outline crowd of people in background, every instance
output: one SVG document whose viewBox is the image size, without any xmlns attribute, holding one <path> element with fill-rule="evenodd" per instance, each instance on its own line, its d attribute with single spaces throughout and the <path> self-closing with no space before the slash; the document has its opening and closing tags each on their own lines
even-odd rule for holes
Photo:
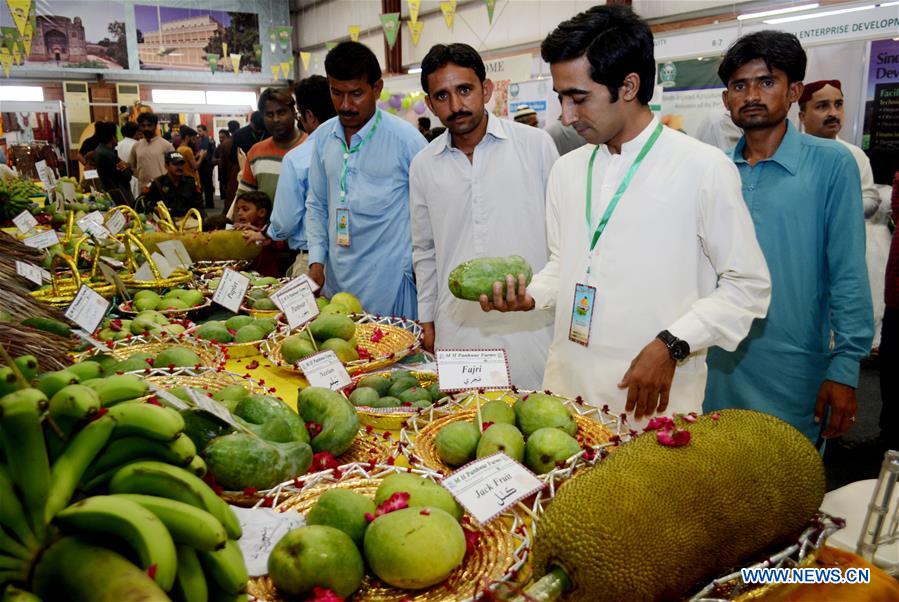
<svg viewBox="0 0 899 602">
<path fill-rule="evenodd" d="M 880 207 L 865 153 L 838 138 L 844 95 L 839 81 L 804 83 L 807 56 L 795 35 L 772 31 L 754 32 L 735 41 L 719 66 L 724 108 L 708 117 L 696 139 L 664 126 L 648 107 L 656 77 L 652 34 L 647 24 L 625 6 L 597 6 L 559 25 L 540 46 L 561 103 L 561 115 L 541 130 L 536 110 L 521 105 L 510 119 L 499 119 L 486 109 L 494 90 L 479 53 L 466 44 L 435 45 L 422 62 L 421 85 L 438 128 L 425 116 L 414 125 L 377 107 L 384 83 L 376 55 L 361 43 L 343 42 L 328 52 L 325 73 L 300 80 L 292 91 L 266 88 L 246 126 L 231 120 L 214 141 L 205 126 L 178 128 L 160 136 L 158 116 L 147 112 L 122 125 L 118 143 L 115 123 L 101 123 L 80 152 L 96 165 L 103 187 L 132 203 L 165 202 L 174 216 L 214 207 L 213 170 L 217 168 L 223 215 L 206 221 L 206 228 L 233 226 L 264 251 L 255 267 L 268 276 L 308 274 L 328 296 L 342 290 L 354 293 L 369 312 L 421 320 L 425 347 L 500 347 L 508 350 L 515 384 L 582 397 L 640 421 L 663 411 L 697 412 L 739 407 L 777 414 L 816 441 L 845 434 L 855 420 L 859 362 L 870 352 L 875 331 L 870 282 L 885 277 L 865 265 L 865 223 Z M 450 269 L 469 258 L 521 254 L 535 270 L 532 282 L 511 273 L 477 304 L 453 298 L 445 287 Z M 887 277 L 880 353 L 895 364 L 899 251 L 894 237 Z M 882 437 L 897 448 L 895 376 L 883 379 Z M 803 134 L 786 117 L 792 104 L 799 104 Z M 576 327 L 575 311 L 591 316 L 585 328 Z M 899 173 L 891 209 L 899 213 Z"/>
</svg>

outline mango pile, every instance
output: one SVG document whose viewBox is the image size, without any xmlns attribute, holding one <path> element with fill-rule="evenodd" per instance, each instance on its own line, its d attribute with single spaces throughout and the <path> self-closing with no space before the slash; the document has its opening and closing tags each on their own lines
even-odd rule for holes
<svg viewBox="0 0 899 602">
<path fill-rule="evenodd" d="M 480 406 L 480 424 L 477 415 L 473 421 L 454 421 L 441 428 L 435 439 L 436 450 L 441 460 L 452 468 L 501 451 L 517 462 L 523 462 L 535 473 L 543 475 L 581 451 L 581 446 L 575 438 L 577 424 L 571 413 L 559 399 L 543 393 L 531 393 L 520 398 L 511 406 L 501 399 L 493 400 Z"/>
<path fill-rule="evenodd" d="M 414 474 L 396 473 L 383 479 L 372 498 L 350 490 L 335 487 L 322 494 L 306 515 L 307 526 L 291 531 L 276 543 L 268 562 L 269 577 L 282 594 L 300 598 L 311 593 L 314 587 L 326 589 L 341 597 L 348 597 L 358 590 L 367 569 L 384 583 L 397 588 L 417 590 L 436 585 L 447 579 L 453 571 L 463 563 L 466 553 L 466 535 L 460 523 L 464 512 L 448 491 L 433 481 Z"/>
<path fill-rule="evenodd" d="M 255 318 L 245 315 L 235 315 L 223 321 L 208 321 L 198 326 L 193 332 L 194 336 L 207 341 L 225 344 L 234 343 L 248 343 L 262 340 L 274 331 L 277 326 L 277 321 L 273 318 Z"/>
<path fill-rule="evenodd" d="M 348 396 L 350 402 L 356 407 L 383 408 L 399 408 L 420 409 L 430 407 L 435 402 L 446 396 L 440 391 L 436 381 L 428 387 L 423 387 L 418 379 L 412 372 L 405 370 L 395 370 L 385 373 L 368 375 L 360 379 L 355 388 Z"/>
<path fill-rule="evenodd" d="M 194 289 L 173 288 L 161 296 L 156 292 L 148 289 L 138 291 L 134 296 L 132 302 L 132 309 L 137 312 L 150 311 L 154 310 L 158 311 L 185 310 L 205 304 L 205 297 L 201 291 Z"/>
<path fill-rule="evenodd" d="M 184 324 L 169 318 L 164 314 L 155 310 L 140 311 L 134 319 L 118 318 L 105 318 L 95 336 L 102 341 L 118 341 L 126 339 L 132 336 L 150 335 L 151 336 L 178 335 L 186 331 Z"/>
</svg>

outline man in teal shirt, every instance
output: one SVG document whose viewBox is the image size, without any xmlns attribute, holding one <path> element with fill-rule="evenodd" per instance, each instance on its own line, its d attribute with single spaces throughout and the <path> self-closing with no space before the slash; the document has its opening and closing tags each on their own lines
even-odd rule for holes
<svg viewBox="0 0 899 602">
<path fill-rule="evenodd" d="M 401 316 L 413 319 L 417 318 L 417 293 L 413 278 L 409 194 L 409 167 L 412 159 L 427 143 L 415 127 L 402 119 L 378 109 L 376 104 L 383 87 L 380 67 L 372 51 L 358 42 L 343 42 L 329 52 L 324 62 L 337 117 L 322 124 L 316 132 L 309 174 L 309 189 L 306 202 L 306 232 L 309 249 L 309 276 L 321 286 L 326 297 L 343 290 L 352 293 L 360 299 L 365 310 L 373 314 Z"/>
<path fill-rule="evenodd" d="M 718 70 L 726 89 L 722 96 L 735 124 L 745 131 L 732 156 L 741 174 L 743 196 L 755 224 L 757 237 L 771 272 L 772 296 L 767 318 L 755 321 L 748 336 L 733 353 L 714 347 L 708 354 L 709 375 L 703 409 L 707 412 L 727 408 L 746 408 L 766 412 L 784 419 L 812 439 L 836 437 L 847 431 L 855 421 L 859 361 L 867 355 L 873 335 L 873 318 L 865 258 L 865 235 L 859 171 L 851 154 L 839 143 L 799 133 L 786 119 L 790 105 L 801 96 L 807 56 L 795 35 L 763 30 L 738 39 L 727 52 Z"/>
</svg>

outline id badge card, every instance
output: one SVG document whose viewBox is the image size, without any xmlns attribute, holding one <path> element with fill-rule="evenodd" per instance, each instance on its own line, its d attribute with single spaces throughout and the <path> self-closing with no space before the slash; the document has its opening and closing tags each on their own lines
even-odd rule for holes
<svg viewBox="0 0 899 602">
<path fill-rule="evenodd" d="M 337 234 L 337 242 L 338 246 L 346 247 L 350 247 L 349 215 L 349 208 L 336 208 Z"/>
<path fill-rule="evenodd" d="M 586 347 L 589 343 L 593 312 L 595 304 L 596 287 L 580 284 L 576 284 L 571 317 L 569 335 L 569 340 Z"/>
</svg>

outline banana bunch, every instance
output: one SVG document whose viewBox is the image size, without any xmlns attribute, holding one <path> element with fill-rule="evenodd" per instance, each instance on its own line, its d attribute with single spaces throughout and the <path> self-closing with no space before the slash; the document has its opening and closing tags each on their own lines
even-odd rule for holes
<svg viewBox="0 0 899 602">
<path fill-rule="evenodd" d="M 130 374 L 99 378 L 101 367 L 94 362 L 81 362 L 64 370 L 42 374 L 33 355 L 13 359 L 12 366 L 0 366 L 0 590 L 5 600 L 93 602 L 245 600 L 248 575 L 237 541 L 242 529 L 232 509 L 201 479 L 207 469 L 191 440 L 183 432 L 185 423 L 178 411 L 137 399 L 147 393 L 146 384 Z"/>
<path fill-rule="evenodd" d="M 10 220 L 24 210 L 31 208 L 31 197 L 37 194 L 41 194 L 41 189 L 29 180 L 17 179 L 7 180 L 0 177 L 0 222 Z"/>
</svg>

